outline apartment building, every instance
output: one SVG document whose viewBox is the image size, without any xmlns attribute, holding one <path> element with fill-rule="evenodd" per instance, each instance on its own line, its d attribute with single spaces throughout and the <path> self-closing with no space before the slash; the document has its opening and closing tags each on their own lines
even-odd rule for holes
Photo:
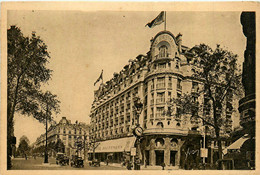
<svg viewBox="0 0 260 175">
<path fill-rule="evenodd" d="M 99 144 L 95 151 L 96 155 L 101 161 L 111 155 L 114 162 L 121 162 L 125 154 L 129 154 L 131 148 L 136 146 L 135 142 L 136 138 L 133 134 L 133 130 L 138 122 L 143 129 L 143 135 L 141 141 L 141 160 L 148 165 L 160 165 L 164 162 L 166 166 L 180 166 L 181 153 L 181 149 L 186 137 L 191 133 L 196 132 L 200 137 L 203 131 L 202 121 L 198 120 L 190 120 L 190 117 L 178 115 L 178 107 L 171 104 L 171 99 L 180 97 L 183 93 L 192 93 L 194 98 L 193 100 L 205 105 L 205 115 L 211 115 L 210 105 L 205 101 L 209 100 L 198 92 L 203 88 L 203 83 L 191 77 L 197 59 L 186 56 L 189 48 L 182 45 L 182 36 L 180 33 L 175 37 L 170 31 L 160 31 L 151 41 L 150 51 L 145 55 L 139 55 L 133 60 L 129 60 L 129 64 L 125 66 L 119 73 L 115 73 L 112 79 L 100 85 L 98 90 L 94 91 L 94 99 L 91 110 L 91 122 L 90 137 L 95 139 Z M 134 100 L 137 96 L 140 98 L 143 104 L 143 108 L 139 118 L 137 117 L 134 105 Z M 229 119 L 227 125 L 229 132 L 232 130 L 232 121 L 231 117 L 232 113 L 221 114 L 222 115 L 227 115 Z M 227 100 L 227 103 L 231 100 Z"/>
<path fill-rule="evenodd" d="M 67 156 L 70 156 L 76 154 L 76 150 L 75 142 L 80 140 L 85 143 L 88 143 L 89 139 L 89 125 L 85 124 L 86 123 L 76 121 L 75 123 L 71 123 L 71 121 L 67 119 L 65 118 L 67 117 L 62 117 L 62 119 L 55 125 L 51 125 L 48 129 L 47 136 L 47 140 L 48 144 L 54 142 L 56 143 L 59 138 L 63 143 L 65 147 L 64 152 Z M 44 133 L 39 136 L 34 144 L 34 148 L 40 147 L 41 146 L 45 146 L 46 137 L 45 133 Z M 81 156 L 84 156 L 84 149 L 82 149 L 80 153 Z M 54 153 L 54 150 L 50 150 L 50 152 Z"/>
</svg>

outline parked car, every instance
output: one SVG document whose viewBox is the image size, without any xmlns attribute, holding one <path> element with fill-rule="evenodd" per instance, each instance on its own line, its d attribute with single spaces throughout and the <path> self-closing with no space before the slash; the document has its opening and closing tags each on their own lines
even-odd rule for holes
<svg viewBox="0 0 260 175">
<path fill-rule="evenodd" d="M 88 163 L 90 164 L 88 165 L 93 166 L 100 166 L 100 161 L 96 159 L 94 159 Z"/>
<path fill-rule="evenodd" d="M 71 161 L 70 165 L 72 166 L 70 167 L 78 167 L 76 168 L 80 167 L 84 167 L 84 160 L 80 157 L 76 156 L 78 155 L 73 155 Z"/>
<path fill-rule="evenodd" d="M 61 166 L 68 165 L 69 165 L 69 158 L 63 153 L 57 153 L 56 158 L 56 164 L 63 165 Z"/>
</svg>

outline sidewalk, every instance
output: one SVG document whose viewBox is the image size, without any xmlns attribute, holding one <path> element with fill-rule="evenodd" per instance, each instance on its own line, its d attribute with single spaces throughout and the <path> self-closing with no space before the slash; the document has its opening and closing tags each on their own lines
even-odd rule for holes
<svg viewBox="0 0 260 175">
<path fill-rule="evenodd" d="M 145 167 L 144 165 L 141 165 L 141 170 L 162 170 L 162 167 L 160 166 L 149 166 Z M 108 166 L 121 167 L 125 167 L 126 169 L 126 166 L 123 166 L 119 163 L 109 163 Z M 176 166 L 168 166 L 170 167 L 166 167 L 163 169 L 168 170 L 177 170 L 180 168 Z M 100 164 L 104 166 L 106 166 L 106 163 L 102 162 Z"/>
</svg>

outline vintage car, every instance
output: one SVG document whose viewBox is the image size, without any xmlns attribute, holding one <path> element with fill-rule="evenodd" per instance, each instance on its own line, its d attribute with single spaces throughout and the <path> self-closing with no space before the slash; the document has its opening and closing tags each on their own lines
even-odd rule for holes
<svg viewBox="0 0 260 175">
<path fill-rule="evenodd" d="M 69 165 L 69 158 L 63 153 L 57 153 L 56 158 L 56 164 L 63 165 L 61 166 L 68 165 Z"/>
<path fill-rule="evenodd" d="M 71 161 L 70 165 L 72 166 L 70 167 L 84 167 L 84 160 L 80 157 L 76 156 L 78 155 L 73 155 Z"/>
<path fill-rule="evenodd" d="M 88 163 L 90 164 L 88 165 L 93 166 L 100 166 L 100 161 L 96 159 L 94 159 Z"/>
</svg>

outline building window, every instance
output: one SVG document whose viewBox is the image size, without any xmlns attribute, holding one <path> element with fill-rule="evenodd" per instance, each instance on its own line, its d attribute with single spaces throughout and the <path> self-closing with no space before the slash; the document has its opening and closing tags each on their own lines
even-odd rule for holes
<svg viewBox="0 0 260 175">
<path fill-rule="evenodd" d="M 163 116 L 164 111 L 164 107 L 157 107 L 156 109 L 157 113 L 156 111 L 156 117 L 160 117 L 159 118 L 162 116 Z"/>
<path fill-rule="evenodd" d="M 198 86 L 198 82 L 192 82 L 192 91 L 197 92 L 198 92 L 199 88 Z"/>
<path fill-rule="evenodd" d="M 156 103 L 164 103 L 165 101 L 165 93 L 163 92 L 161 93 L 157 93 L 157 96 Z"/>
<path fill-rule="evenodd" d="M 156 126 L 158 127 L 156 128 L 163 128 L 164 126 L 162 122 L 158 122 Z"/>
<path fill-rule="evenodd" d="M 161 69 L 165 69 L 166 67 L 166 63 L 160 63 L 159 65 L 158 63 L 158 68 Z"/>
<path fill-rule="evenodd" d="M 172 79 L 173 78 L 169 77 L 168 86 L 170 88 L 172 88 Z"/>
<path fill-rule="evenodd" d="M 173 147 L 177 147 L 178 143 L 178 140 L 174 138 L 171 140 L 171 146 Z"/>
<path fill-rule="evenodd" d="M 151 90 L 154 90 L 154 79 L 152 79 L 151 88 Z"/>
<path fill-rule="evenodd" d="M 168 48 L 164 45 L 160 47 L 159 50 L 159 58 L 166 57 L 168 57 Z"/>
<path fill-rule="evenodd" d="M 169 90 L 168 95 L 168 100 L 166 101 L 170 102 L 171 100 L 171 92 Z"/>
<path fill-rule="evenodd" d="M 164 140 L 161 138 L 159 138 L 155 140 L 156 147 L 159 147 L 164 146 Z"/>
<path fill-rule="evenodd" d="M 177 81 L 177 89 L 180 90 L 182 89 L 181 83 L 181 79 L 178 78 Z"/>
<path fill-rule="evenodd" d="M 157 78 L 157 81 L 156 88 L 165 88 L 165 78 L 163 77 L 161 78 Z"/>
</svg>

